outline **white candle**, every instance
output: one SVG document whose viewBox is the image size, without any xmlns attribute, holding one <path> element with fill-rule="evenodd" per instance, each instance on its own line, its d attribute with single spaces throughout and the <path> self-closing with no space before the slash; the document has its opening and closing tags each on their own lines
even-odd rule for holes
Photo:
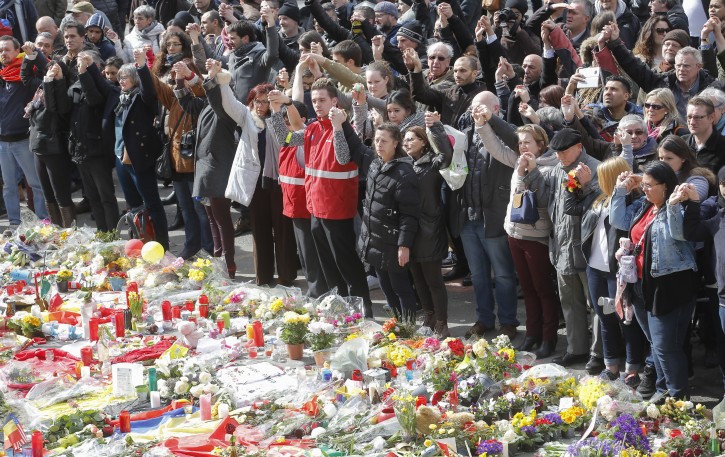
<svg viewBox="0 0 725 457">
<path fill-rule="evenodd" d="M 229 405 L 225 403 L 220 403 L 218 406 L 218 411 L 217 409 L 219 419 L 223 419 L 227 417 L 229 414 Z"/>
<path fill-rule="evenodd" d="M 509 443 L 506 441 L 504 441 L 502 442 L 503 446 L 503 450 L 502 457 L 509 457 L 509 451 L 508 447 Z"/>
<path fill-rule="evenodd" d="M 211 420 L 211 394 L 203 394 L 200 398 L 200 404 L 201 420 L 206 421 Z"/>
<path fill-rule="evenodd" d="M 90 378 L 91 374 L 90 367 L 88 366 L 85 366 L 81 367 L 81 377 L 84 378 Z"/>
<path fill-rule="evenodd" d="M 151 391 L 150 394 L 150 400 L 151 408 L 159 408 L 160 406 L 160 392 L 158 391 Z"/>
</svg>

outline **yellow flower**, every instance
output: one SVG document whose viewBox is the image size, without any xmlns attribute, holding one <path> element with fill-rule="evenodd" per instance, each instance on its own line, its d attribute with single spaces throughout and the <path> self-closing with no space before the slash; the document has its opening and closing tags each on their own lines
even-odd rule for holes
<svg viewBox="0 0 725 457">
<path fill-rule="evenodd" d="M 659 451 L 652 453 L 651 457 L 667 457 L 667 454 L 664 452 L 662 451 Z"/>
<path fill-rule="evenodd" d="M 209 267 L 211 266 L 211 262 L 207 259 L 203 259 L 199 258 L 191 265 L 197 268 L 202 268 Z"/>
<path fill-rule="evenodd" d="M 437 425 L 435 424 L 430 424 L 429 427 L 431 430 L 435 430 L 437 427 Z"/>
<path fill-rule="evenodd" d="M 391 341 L 395 341 L 397 338 L 395 334 L 394 333 L 390 333 L 388 336 L 388 339 Z"/>
<path fill-rule="evenodd" d="M 349 341 L 360 337 L 359 333 L 352 333 L 346 337 L 345 340 L 345 341 Z"/>
<path fill-rule="evenodd" d="M 429 447 L 433 445 L 433 443 L 430 439 L 426 439 L 424 442 L 424 446 Z"/>
<path fill-rule="evenodd" d="M 229 304 L 230 303 L 230 299 L 229 297 L 225 297 L 223 301 L 224 301 L 225 304 Z"/>
<path fill-rule="evenodd" d="M 205 277 L 205 276 L 204 272 L 198 269 L 190 269 L 188 274 L 189 278 L 190 279 L 194 281 L 203 281 Z"/>
<path fill-rule="evenodd" d="M 498 351 L 501 356 L 506 356 L 507 360 L 511 361 L 515 360 L 515 352 L 513 349 L 509 348 L 503 348 L 505 349 L 501 349 Z"/>
<path fill-rule="evenodd" d="M 270 306 L 270 310 L 274 313 L 276 313 L 280 311 L 284 308 L 284 304 L 282 300 L 279 298 L 272 302 Z"/>
</svg>

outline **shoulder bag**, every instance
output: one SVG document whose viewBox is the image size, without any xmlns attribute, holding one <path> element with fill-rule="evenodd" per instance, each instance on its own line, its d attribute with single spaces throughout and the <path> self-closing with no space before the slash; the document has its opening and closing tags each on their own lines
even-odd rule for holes
<svg viewBox="0 0 725 457">
<path fill-rule="evenodd" d="M 540 219 L 535 192 L 525 188 L 522 192 L 516 192 L 513 196 L 510 217 L 511 222 L 526 224 L 534 224 Z"/>
</svg>

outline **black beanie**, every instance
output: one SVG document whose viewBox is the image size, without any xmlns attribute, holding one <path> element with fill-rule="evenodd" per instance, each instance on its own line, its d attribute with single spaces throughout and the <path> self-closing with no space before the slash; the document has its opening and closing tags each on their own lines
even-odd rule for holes
<svg viewBox="0 0 725 457">
<path fill-rule="evenodd" d="M 301 15 L 300 10 L 296 5 L 288 4 L 290 3 L 286 3 L 281 6 L 279 10 L 278 15 L 286 16 L 295 21 L 299 23 L 301 19 Z"/>
<path fill-rule="evenodd" d="M 406 23 L 400 27 L 396 35 L 397 37 L 403 36 L 421 45 L 425 39 L 423 35 L 423 29 L 420 23 L 416 21 L 412 21 L 407 23 Z"/>
<path fill-rule="evenodd" d="M 506 8 L 514 8 L 518 10 L 521 14 L 522 16 L 525 15 L 528 10 L 528 5 L 526 0 L 507 0 L 505 4 Z"/>
</svg>

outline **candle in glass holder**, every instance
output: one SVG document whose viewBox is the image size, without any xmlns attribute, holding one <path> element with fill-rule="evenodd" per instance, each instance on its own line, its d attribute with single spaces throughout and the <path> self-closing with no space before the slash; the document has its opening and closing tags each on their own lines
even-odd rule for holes
<svg viewBox="0 0 725 457">
<path fill-rule="evenodd" d="M 120 432 L 123 433 L 129 433 L 131 430 L 131 426 L 130 413 L 127 411 L 122 411 L 119 415 L 119 424 Z"/>
<path fill-rule="evenodd" d="M 200 408 L 201 420 L 207 421 L 212 419 L 211 410 L 211 394 L 204 394 L 200 396 Z"/>
<path fill-rule="evenodd" d="M 44 438 L 42 432 L 38 430 L 34 430 L 32 434 L 31 441 L 31 451 L 32 457 L 43 457 L 44 445 Z"/>
<path fill-rule="evenodd" d="M 222 316 L 218 316 L 216 320 L 216 324 L 219 331 L 220 332 L 222 332 L 224 330 L 225 326 L 225 322 Z"/>
<path fill-rule="evenodd" d="M 151 408 L 159 408 L 160 406 L 160 392 L 156 391 L 151 391 L 150 394 L 150 400 Z"/>
<path fill-rule="evenodd" d="M 168 322 L 172 320 L 172 316 L 171 305 L 170 301 L 166 300 L 164 301 L 163 301 L 161 305 L 163 318 L 163 321 Z"/>
<path fill-rule="evenodd" d="M 257 347 L 253 346 L 252 346 L 248 348 L 248 354 L 250 359 L 256 359 L 258 354 L 257 349 Z"/>
<path fill-rule="evenodd" d="M 207 304 L 201 304 L 200 302 L 198 311 L 201 318 L 208 318 L 209 314 L 209 305 Z"/>
<path fill-rule="evenodd" d="M 115 329 L 115 333 L 116 337 L 125 337 L 125 316 L 123 310 L 117 310 L 114 315 Z"/>
<path fill-rule="evenodd" d="M 220 403 L 217 410 L 219 419 L 223 419 L 227 417 L 229 414 L 229 405 L 225 403 Z"/>
<path fill-rule="evenodd" d="M 84 366 L 89 366 L 92 364 L 93 358 L 93 348 L 91 347 L 84 347 L 80 349 L 81 357 L 81 362 L 82 360 Z"/>
<path fill-rule="evenodd" d="M 190 312 L 194 311 L 195 307 L 194 302 L 191 300 L 186 300 L 185 305 L 185 309 Z"/>
<path fill-rule="evenodd" d="M 90 366 L 83 366 L 81 369 L 81 378 L 90 378 L 91 376 L 91 371 Z"/>
<path fill-rule="evenodd" d="M 254 337 L 254 344 L 258 347 L 264 347 L 264 334 L 262 324 L 260 321 L 256 321 L 253 323 Z"/>
<path fill-rule="evenodd" d="M 253 341 L 254 339 L 254 327 L 252 323 L 250 323 L 246 325 L 246 332 L 247 340 L 249 341 Z"/>
<path fill-rule="evenodd" d="M 91 343 L 92 342 L 98 341 L 99 337 L 99 318 L 94 317 L 89 319 L 90 339 Z"/>
<path fill-rule="evenodd" d="M 153 392 L 158 390 L 157 383 L 157 373 L 156 368 L 152 367 L 148 367 L 148 377 L 149 391 Z"/>
<path fill-rule="evenodd" d="M 172 308 L 172 318 L 175 319 L 180 319 L 181 317 L 181 308 L 182 307 L 176 306 Z"/>
</svg>

